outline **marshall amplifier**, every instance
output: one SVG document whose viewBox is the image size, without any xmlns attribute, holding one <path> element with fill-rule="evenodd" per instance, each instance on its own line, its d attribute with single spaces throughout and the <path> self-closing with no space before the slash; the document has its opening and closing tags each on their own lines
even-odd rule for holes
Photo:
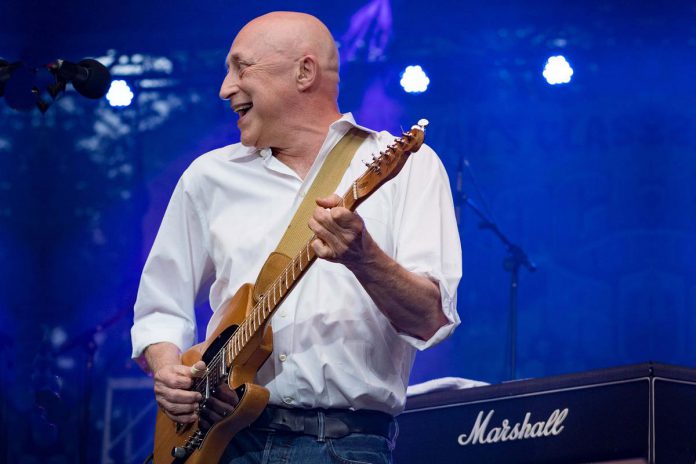
<svg viewBox="0 0 696 464">
<path fill-rule="evenodd" d="M 464 390 L 436 392 L 409 397 L 405 412 L 398 417 L 400 432 L 394 454 L 395 464 L 424 463 L 516 464 L 626 462 L 661 464 L 696 464 L 696 369 L 649 363 L 638 365 L 539 379 L 525 380 Z"/>
</svg>

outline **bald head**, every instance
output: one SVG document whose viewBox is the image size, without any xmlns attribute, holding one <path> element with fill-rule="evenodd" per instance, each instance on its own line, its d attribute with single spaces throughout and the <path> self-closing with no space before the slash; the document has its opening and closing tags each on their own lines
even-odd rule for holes
<svg viewBox="0 0 696 464">
<path fill-rule="evenodd" d="M 294 12 L 272 12 L 256 18 L 243 27 L 235 41 L 251 37 L 259 41 L 271 51 L 288 57 L 297 58 L 304 55 L 312 55 L 316 58 L 321 69 L 326 72 L 338 73 L 339 62 L 336 44 L 328 28 L 317 18 L 309 14 Z"/>
</svg>

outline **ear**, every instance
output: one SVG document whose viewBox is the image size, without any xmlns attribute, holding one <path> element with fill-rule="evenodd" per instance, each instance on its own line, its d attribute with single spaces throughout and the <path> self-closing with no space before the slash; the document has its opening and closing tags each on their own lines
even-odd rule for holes
<svg viewBox="0 0 696 464">
<path fill-rule="evenodd" d="M 317 82 L 319 69 L 316 57 L 312 55 L 307 55 L 299 59 L 296 79 L 298 90 L 305 91 L 309 89 Z"/>
</svg>

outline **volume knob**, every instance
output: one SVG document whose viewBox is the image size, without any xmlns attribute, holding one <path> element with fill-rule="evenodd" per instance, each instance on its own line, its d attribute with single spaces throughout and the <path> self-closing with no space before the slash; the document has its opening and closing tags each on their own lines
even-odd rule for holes
<svg viewBox="0 0 696 464">
<path fill-rule="evenodd" d="M 178 459 L 182 459 L 186 458 L 189 454 L 189 451 L 184 447 L 176 447 L 171 451 L 172 456 Z"/>
</svg>

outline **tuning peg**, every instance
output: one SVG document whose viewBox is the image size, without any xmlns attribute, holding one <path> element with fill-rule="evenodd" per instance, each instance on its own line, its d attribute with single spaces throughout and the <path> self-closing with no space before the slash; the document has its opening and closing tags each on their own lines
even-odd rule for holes
<svg viewBox="0 0 696 464">
<path fill-rule="evenodd" d="M 429 121 L 428 120 L 423 118 L 424 119 L 420 119 L 417 124 L 419 126 L 423 129 L 424 129 L 429 125 Z"/>
</svg>

